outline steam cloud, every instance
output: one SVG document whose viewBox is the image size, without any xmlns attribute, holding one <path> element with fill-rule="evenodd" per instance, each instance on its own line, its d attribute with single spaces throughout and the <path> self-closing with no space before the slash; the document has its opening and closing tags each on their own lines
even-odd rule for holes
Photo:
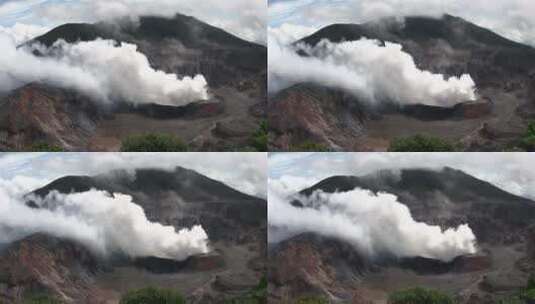
<svg viewBox="0 0 535 304">
<path fill-rule="evenodd" d="M 136 45 L 125 43 L 118 45 L 115 41 L 98 39 L 94 41 L 69 44 L 64 41 L 59 41 L 49 48 L 36 44 L 18 48 L 14 41 L 7 36 L 0 34 L 0 42 L 2 53 L 0 60 L 0 91 L 8 92 L 25 84 L 34 82 L 51 84 L 59 87 L 77 90 L 97 100 L 107 103 L 115 101 L 122 101 L 134 104 L 154 103 L 163 105 L 182 106 L 208 98 L 207 83 L 204 77 L 200 75 L 178 79 L 176 75 L 152 69 L 146 56 L 138 51 Z M 34 56 L 33 51 L 41 52 L 45 57 Z"/>
<path fill-rule="evenodd" d="M 476 252 L 476 238 L 468 225 L 462 225 L 453 229 L 442 230 L 440 226 L 434 226 L 415 221 L 412 217 L 409 208 L 398 201 L 396 196 L 386 193 L 380 193 L 376 195 L 366 190 L 358 189 L 347 192 L 329 194 L 321 192 L 316 192 L 308 198 L 302 198 L 305 208 L 293 207 L 282 193 L 275 188 L 270 186 L 269 195 L 269 221 L 272 231 L 270 231 L 270 242 L 277 242 L 294 235 L 310 232 L 347 241 L 363 254 L 371 258 L 383 255 L 392 255 L 398 257 L 413 257 L 418 256 L 446 261 L 450 261 L 459 255 L 472 254 Z"/>
<path fill-rule="evenodd" d="M 307 0 L 286 0 L 282 1 L 269 1 L 270 23 L 278 25 L 286 22 L 303 24 L 318 28 L 335 23 L 361 23 L 375 20 L 385 17 L 423 16 L 440 17 L 446 13 L 461 17 L 477 24 L 495 31 L 508 38 L 516 41 L 535 45 L 535 2 L 528 0 L 475 0 L 469 1 L 461 0 L 349 0 L 329 1 Z"/>
<path fill-rule="evenodd" d="M 278 43 L 278 39 L 270 37 L 269 46 L 269 92 L 273 93 L 298 83 L 309 82 L 336 88 L 349 92 L 361 100 L 374 104 L 386 101 L 393 102 L 403 105 L 414 104 L 422 104 L 445 107 L 450 107 L 459 103 L 476 99 L 475 84 L 472 78 L 466 74 L 459 77 L 452 77 L 445 79 L 444 75 L 436 74 L 418 69 L 411 55 L 403 51 L 401 45 L 387 42 L 383 47 L 377 40 L 362 39 L 357 41 L 334 43 L 324 40 L 314 47 L 302 45 L 296 48 L 310 55 L 306 57 L 297 55 L 296 49 Z"/>
<path fill-rule="evenodd" d="M 192 255 L 208 252 L 208 238 L 206 233 L 200 225 L 178 231 L 173 227 L 150 222 L 141 207 L 133 203 L 130 196 L 119 194 L 110 195 L 106 192 L 91 190 L 86 192 L 66 195 L 55 192 L 51 193 L 43 199 L 36 199 L 37 204 L 47 208 L 35 209 L 28 207 L 20 196 L 4 187 L 0 187 L 0 243 L 9 243 L 35 233 L 43 233 L 80 242 L 96 253 L 105 257 L 114 254 L 123 254 L 133 257 L 140 257 L 153 256 L 178 260 L 183 260 Z"/>
</svg>

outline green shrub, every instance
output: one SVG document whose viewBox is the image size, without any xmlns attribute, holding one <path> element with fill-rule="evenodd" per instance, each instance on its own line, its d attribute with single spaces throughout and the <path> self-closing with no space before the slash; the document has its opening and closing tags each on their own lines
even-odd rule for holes
<svg viewBox="0 0 535 304">
<path fill-rule="evenodd" d="M 250 140 L 251 144 L 252 147 L 258 152 L 267 152 L 268 147 L 268 126 L 267 121 L 262 121 Z"/>
<path fill-rule="evenodd" d="M 528 124 L 528 126 L 527 130 L 520 142 L 520 146 L 523 150 L 530 151 L 530 152 L 535 151 L 535 121 L 533 121 Z"/>
<path fill-rule="evenodd" d="M 267 286 L 268 288 L 267 278 L 263 277 L 260 281 L 256 287 L 255 287 L 249 292 L 244 296 L 232 299 L 226 300 L 224 304 L 267 304 Z"/>
<path fill-rule="evenodd" d="M 303 297 L 298 299 L 295 303 L 296 304 L 328 304 L 328 301 L 325 299 L 320 297 L 316 297 L 311 296 L 307 297 Z"/>
<path fill-rule="evenodd" d="M 535 290 L 535 275 L 531 275 L 528 280 L 527 286 L 527 290 Z"/>
<path fill-rule="evenodd" d="M 525 304 L 525 301 L 521 299 L 521 298 L 517 296 L 512 296 L 514 297 L 505 298 L 507 299 L 502 299 L 498 301 L 498 304 Z"/>
<path fill-rule="evenodd" d="M 61 304 L 63 303 L 48 295 L 35 295 L 24 301 L 24 304 Z"/>
<path fill-rule="evenodd" d="M 150 288 L 139 289 L 141 290 L 132 291 L 123 296 L 120 301 L 120 304 L 184 304 L 185 302 L 184 298 L 179 294 L 173 290 L 156 288 L 148 287 Z"/>
<path fill-rule="evenodd" d="M 389 150 L 391 152 L 451 152 L 455 151 L 454 146 L 448 142 L 442 139 L 434 137 L 421 135 L 415 135 L 417 136 L 408 137 L 404 138 L 394 139 L 391 143 Z"/>
<path fill-rule="evenodd" d="M 295 152 L 328 152 L 329 150 L 328 148 L 318 143 L 315 143 L 311 141 L 306 141 L 302 143 L 291 147 L 290 146 L 290 151 Z"/>
<path fill-rule="evenodd" d="M 188 151 L 187 145 L 177 138 L 171 135 L 163 134 L 149 134 L 145 135 L 141 135 L 131 136 L 122 141 L 121 152 L 183 152 Z"/>
<path fill-rule="evenodd" d="M 390 295 L 388 301 L 389 304 L 453 304 L 454 302 L 452 298 L 447 295 L 435 290 L 420 288 L 414 288 L 395 292 Z"/>
<path fill-rule="evenodd" d="M 31 152 L 64 152 L 64 149 L 61 147 L 53 145 L 51 145 L 47 143 L 41 142 L 42 143 L 37 143 L 31 146 L 30 151 Z"/>
</svg>

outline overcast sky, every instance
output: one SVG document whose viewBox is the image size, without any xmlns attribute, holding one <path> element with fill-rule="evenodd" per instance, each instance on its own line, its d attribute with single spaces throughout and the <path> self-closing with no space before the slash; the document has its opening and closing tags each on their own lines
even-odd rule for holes
<svg viewBox="0 0 535 304">
<path fill-rule="evenodd" d="M 461 17 L 477 24 L 491 29 L 511 39 L 535 45 L 535 1 L 531 0 L 269 0 L 269 27 L 277 28 L 284 24 L 305 26 L 316 30 L 329 24 L 342 22 L 359 23 L 368 21 L 387 16 L 398 16 L 417 15 L 438 16 L 447 13 Z"/>
<path fill-rule="evenodd" d="M 440 169 L 446 166 L 461 170 L 476 177 L 489 182 L 505 190 L 515 194 L 535 199 L 535 155 L 530 153 L 278 153 L 269 155 L 269 173 L 270 183 L 277 183 L 286 188 L 286 191 L 291 192 L 299 191 L 333 175 L 352 175 L 361 176 L 383 169 L 422 168 Z"/>
<path fill-rule="evenodd" d="M 231 186 L 240 191 L 263 198 L 266 198 L 267 176 L 267 158 L 266 153 L 133 153 L 0 153 L 0 183 L 12 181 L 16 179 L 26 185 L 20 185 L 31 188 L 43 186 L 57 178 L 67 175 L 95 175 L 117 169 L 148 168 L 159 168 L 170 169 L 180 166 L 193 170 Z"/>
<path fill-rule="evenodd" d="M 17 24 L 29 27 L 34 31 L 36 26 L 49 29 L 67 22 L 91 22 L 112 19 L 122 16 L 158 15 L 171 16 L 178 12 L 196 17 L 201 20 L 224 29 L 248 40 L 264 43 L 266 39 L 267 5 L 265 0 L 169 0 L 36 0 L 0 0 L 0 26 L 10 29 Z"/>
</svg>

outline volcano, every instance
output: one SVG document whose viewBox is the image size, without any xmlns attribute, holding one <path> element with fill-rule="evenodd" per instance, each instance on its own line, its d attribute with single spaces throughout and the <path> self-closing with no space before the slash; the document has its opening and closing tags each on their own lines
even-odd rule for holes
<svg viewBox="0 0 535 304">
<path fill-rule="evenodd" d="M 469 74 L 475 82 L 478 98 L 473 101 L 459 100 L 456 106 L 449 108 L 440 108 L 424 105 L 403 106 L 391 104 L 384 99 L 379 106 L 372 106 L 341 89 L 302 82 L 268 96 L 268 119 L 270 123 L 270 144 L 273 150 L 285 151 L 294 149 L 310 141 L 330 150 L 341 151 L 386 151 L 394 139 L 417 135 L 427 135 L 441 138 L 459 145 L 464 151 L 495 151 L 516 145 L 526 131 L 529 120 L 534 118 L 535 109 L 533 101 L 535 94 L 535 48 L 514 42 L 498 35 L 491 31 L 454 16 L 445 15 L 441 18 L 419 17 L 407 17 L 402 20 L 387 18 L 363 24 L 335 24 L 327 26 L 293 44 L 295 50 L 302 56 L 314 56 L 300 52 L 299 45 L 317 46 L 323 39 L 335 43 L 358 40 L 364 38 L 400 44 L 405 52 L 411 55 L 419 69 L 449 77 Z"/>
<path fill-rule="evenodd" d="M 64 176 L 27 195 L 27 205 L 33 208 L 48 208 L 47 204 L 39 205 L 34 202 L 39 197 L 43 197 L 54 191 L 67 194 L 84 192 L 91 189 L 131 195 L 136 203 L 143 208 L 150 221 L 172 226 L 177 230 L 199 224 L 205 229 L 210 241 L 210 253 L 191 256 L 181 262 L 161 256 L 128 257 L 120 255 L 102 257 L 76 241 L 63 239 L 44 234 L 35 234 L 0 248 L 0 303 L 20 303 L 37 295 L 48 295 L 65 303 L 117 303 L 123 294 L 132 290 L 153 286 L 175 289 L 185 296 L 191 303 L 217 303 L 249 293 L 264 276 L 266 264 L 266 248 L 267 206 L 265 200 L 242 193 L 222 183 L 188 169 L 178 167 L 173 170 L 141 169 L 127 171 L 119 170 L 96 176 Z"/>
<path fill-rule="evenodd" d="M 303 199 L 318 191 L 327 193 L 344 192 L 359 188 L 377 193 L 382 192 L 392 193 L 398 197 L 398 201 L 407 206 L 416 221 L 439 226 L 443 229 L 452 228 L 464 223 L 471 227 L 477 239 L 478 249 L 476 253 L 458 256 L 449 262 L 419 256 L 395 257 L 383 255 L 369 257 L 341 238 L 323 236 L 309 231 L 272 242 L 268 245 L 270 298 L 273 303 L 284 303 L 305 297 L 320 297 L 335 303 L 386 303 L 389 294 L 398 290 L 418 286 L 440 290 L 451 295 L 461 303 L 495 303 L 503 296 L 514 294 L 524 287 L 535 266 L 531 242 L 534 236 L 535 214 L 535 204 L 533 200 L 512 194 L 484 181 L 456 169 L 446 167 L 439 170 L 419 169 L 385 170 L 363 176 L 333 176 L 301 191 L 287 202 L 297 208 L 320 208 L 303 203 Z"/>
<path fill-rule="evenodd" d="M 59 40 L 74 43 L 81 41 L 92 41 L 100 38 L 137 45 L 139 51 L 147 57 L 152 68 L 182 77 L 202 74 L 208 82 L 210 99 L 183 107 L 168 107 L 151 104 L 135 107 L 116 99 L 112 106 L 105 106 L 77 92 L 41 83 L 29 83 L 0 98 L 0 150 L 31 150 L 34 143 L 44 143 L 70 151 L 118 151 L 122 140 L 131 135 L 154 133 L 172 134 L 191 146 L 191 150 L 222 150 L 248 146 L 251 136 L 265 116 L 266 90 L 267 51 L 265 46 L 246 41 L 215 27 L 189 16 L 178 14 L 172 18 L 144 16 L 137 22 L 122 20 L 92 24 L 64 24 L 26 43 L 28 45 L 37 43 L 49 47 Z M 220 129 L 228 130 L 222 137 Z M 38 51 L 35 56 L 43 56 Z"/>
</svg>

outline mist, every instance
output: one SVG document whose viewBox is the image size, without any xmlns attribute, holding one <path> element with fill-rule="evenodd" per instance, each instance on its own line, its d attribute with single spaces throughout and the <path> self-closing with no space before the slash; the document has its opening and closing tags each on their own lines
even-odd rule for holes
<svg viewBox="0 0 535 304">
<path fill-rule="evenodd" d="M 190 229 L 185 228 L 177 231 L 174 227 L 151 222 L 147 218 L 143 209 L 132 201 L 132 197 L 121 194 L 110 194 L 102 191 L 92 190 L 83 193 L 65 194 L 53 192 L 44 198 L 31 197 L 33 201 L 44 208 L 31 208 L 26 205 L 21 193 L 22 188 L 17 186 L 8 188 L 9 183 L 0 186 L 0 243 L 10 243 L 37 233 L 41 233 L 77 242 L 85 246 L 95 254 L 104 258 L 117 254 L 132 257 L 146 257 L 151 256 L 179 260 L 183 260 L 192 255 L 208 253 L 208 235 L 201 226 L 194 226 Z"/>
<path fill-rule="evenodd" d="M 462 0 L 351 0 L 328 1 L 307 0 L 287 0 L 274 2 L 269 5 L 271 26 L 279 26 L 284 23 L 296 23 L 313 27 L 317 29 L 335 23 L 363 23 L 386 17 L 425 16 L 440 18 L 444 14 L 449 14 L 464 18 L 469 21 L 490 29 L 507 38 L 519 42 L 535 46 L 535 2 L 528 0 L 474 0 L 470 1 Z"/>
<path fill-rule="evenodd" d="M 459 77 L 448 77 L 418 69 L 411 55 L 403 51 L 401 45 L 387 42 L 383 45 L 378 41 L 363 38 L 357 41 L 334 43 L 325 40 L 313 47 L 305 45 L 289 46 L 279 43 L 279 39 L 270 37 L 269 44 L 269 92 L 274 93 L 299 83 L 312 83 L 342 90 L 354 95 L 358 99 L 371 104 L 378 104 L 383 102 L 396 103 L 401 105 L 422 104 L 433 106 L 450 107 L 462 102 L 476 100 L 476 91 L 475 84 L 471 76 L 466 74 Z M 305 52 L 308 56 L 299 56 L 296 51 Z"/>
<path fill-rule="evenodd" d="M 191 77 L 187 76 L 179 79 L 176 75 L 153 69 L 145 55 L 139 52 L 136 45 L 127 43 L 118 43 L 114 41 L 98 39 L 90 42 L 79 42 L 72 44 L 60 40 L 49 48 L 36 43 L 31 45 L 18 48 L 16 42 L 8 36 L 0 33 L 0 48 L 2 52 L 0 59 L 0 92 L 9 92 L 28 83 L 44 83 L 62 88 L 75 90 L 86 95 L 99 102 L 106 104 L 117 102 L 125 102 L 135 105 L 151 103 L 172 106 L 182 106 L 195 102 L 208 99 L 208 92 L 206 79 L 201 75 Z M 45 56 L 36 56 L 33 52 L 38 52 Z"/>
<path fill-rule="evenodd" d="M 99 0 L 55 1 L 46 1 L 18 0 L 7 3 L 0 2 L 0 17 L 7 23 L 13 20 L 55 26 L 67 23 L 78 22 L 85 22 L 112 21 L 126 17 L 136 19 L 140 16 L 152 15 L 166 17 L 172 17 L 178 13 L 190 15 L 210 24 L 224 29 L 242 38 L 265 44 L 266 39 L 267 5 L 266 0 L 234 0 L 230 1 L 210 0 L 197 1 L 193 0 Z"/>
<path fill-rule="evenodd" d="M 295 197 L 288 197 L 276 187 L 270 185 L 269 192 L 269 221 L 270 225 L 269 242 L 278 242 L 303 233 L 314 233 L 327 237 L 335 238 L 347 242 L 363 255 L 371 259 L 387 256 L 402 258 L 407 257 L 422 257 L 436 259 L 448 262 L 459 256 L 476 253 L 476 239 L 469 225 L 461 225 L 457 227 L 444 230 L 439 226 L 428 225 L 414 220 L 408 207 L 398 201 L 397 196 L 387 193 L 375 193 L 357 188 L 351 191 L 330 194 L 319 191 L 314 193 L 309 197 L 298 197 L 305 207 L 299 208 L 292 206 L 289 201 Z"/>
</svg>

